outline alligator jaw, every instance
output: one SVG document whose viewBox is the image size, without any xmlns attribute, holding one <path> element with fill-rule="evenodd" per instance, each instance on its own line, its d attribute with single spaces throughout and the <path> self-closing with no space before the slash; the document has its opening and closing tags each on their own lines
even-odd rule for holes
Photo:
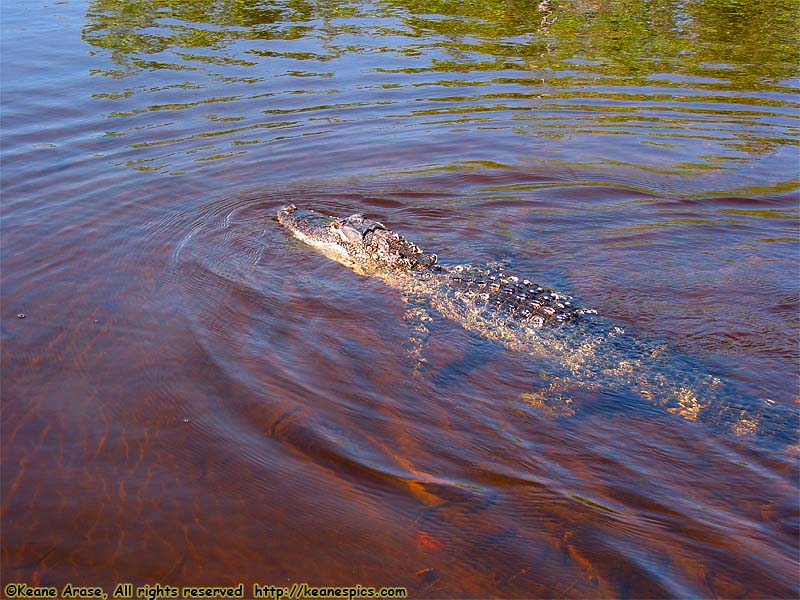
<svg viewBox="0 0 800 600">
<path fill-rule="evenodd" d="M 347 266 L 353 266 L 347 251 L 343 246 L 341 236 L 338 232 L 341 227 L 341 220 L 313 211 L 299 208 L 293 204 L 281 208 L 277 214 L 278 222 L 289 230 L 297 238 L 307 244 L 320 250 L 327 256 Z"/>
<path fill-rule="evenodd" d="M 279 209 L 277 216 L 278 221 L 302 241 L 320 250 L 329 257 L 363 274 L 380 276 L 392 273 L 427 270 L 434 268 L 437 258 L 435 254 L 426 254 L 417 246 L 398 234 L 389 230 L 381 223 L 356 214 L 343 218 L 331 217 L 312 210 L 299 208 L 293 204 Z"/>
</svg>

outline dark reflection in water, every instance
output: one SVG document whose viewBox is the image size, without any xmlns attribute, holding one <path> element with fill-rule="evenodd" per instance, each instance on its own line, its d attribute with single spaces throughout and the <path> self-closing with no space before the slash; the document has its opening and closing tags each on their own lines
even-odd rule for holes
<svg viewBox="0 0 800 600">
<path fill-rule="evenodd" d="M 549 413 L 525 399 L 546 392 L 542 363 L 436 317 L 418 375 L 406 356 L 405 304 L 395 290 L 351 272 L 291 238 L 271 217 L 290 201 L 337 215 L 361 211 L 386 223 L 452 263 L 501 261 L 516 272 L 575 296 L 633 334 L 659 341 L 718 375 L 740 393 L 792 411 L 798 404 L 797 50 L 791 2 L 537 3 L 493 2 L 162 2 L 21 3 L 3 7 L 2 282 L 2 581 L 36 585 L 144 583 L 216 585 L 240 583 L 406 586 L 413 597 L 796 597 L 798 564 L 797 446 L 716 430 L 621 395 L 578 396 L 572 417 Z"/>
<path fill-rule="evenodd" d="M 511 3 L 411 2 L 392 4 L 281 2 L 267 6 L 249 2 L 176 2 L 161 6 L 110 0 L 91 2 L 81 37 L 99 53 L 92 69 L 95 106 L 106 118 L 105 135 L 122 137 L 129 150 L 113 163 L 173 174 L 207 168 L 201 163 L 246 156 L 265 146 L 280 157 L 306 162 L 309 152 L 357 167 L 397 167 L 397 158 L 413 153 L 421 164 L 483 159 L 503 163 L 529 159 L 597 165 L 609 169 L 631 168 L 669 179 L 675 187 L 691 180 L 691 190 L 715 188 L 702 180 L 736 173 L 739 185 L 784 184 L 794 175 L 786 170 L 794 155 L 797 122 L 795 21 L 791 2 L 619 3 L 602 7 L 593 3 Z M 366 160 L 365 152 L 385 148 L 387 139 L 369 134 L 378 129 L 391 138 L 393 156 Z M 358 160 L 340 155 L 348 149 L 340 137 L 360 140 Z M 436 144 L 441 137 L 460 142 L 455 155 L 452 144 Z M 498 132 L 489 148 L 485 132 Z M 757 172 L 745 175 L 745 164 Z"/>
</svg>

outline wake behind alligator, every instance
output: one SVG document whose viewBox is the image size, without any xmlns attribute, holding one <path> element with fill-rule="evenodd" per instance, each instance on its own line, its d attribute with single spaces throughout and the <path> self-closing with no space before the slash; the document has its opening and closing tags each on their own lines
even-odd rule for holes
<svg viewBox="0 0 800 600">
<path fill-rule="evenodd" d="M 509 349 L 534 355 L 547 366 L 538 391 L 525 394 L 521 397 L 547 415 L 572 415 L 577 409 L 573 399 L 587 392 L 609 389 L 629 392 L 686 420 L 697 421 L 741 435 L 772 439 L 782 443 L 797 443 L 798 412 L 768 400 L 740 394 L 734 386 L 697 367 L 691 359 L 669 350 L 668 346 L 627 334 L 595 311 L 573 305 L 572 298 L 498 268 L 463 265 L 447 266 L 439 264 L 437 254 L 428 253 L 378 222 L 356 214 L 342 219 L 290 205 L 279 210 L 277 220 L 299 239 L 360 274 L 378 278 L 400 291 L 410 306 L 407 317 L 412 323 L 412 351 L 419 356 L 430 318 L 426 306 L 487 339 L 498 341 Z"/>
</svg>

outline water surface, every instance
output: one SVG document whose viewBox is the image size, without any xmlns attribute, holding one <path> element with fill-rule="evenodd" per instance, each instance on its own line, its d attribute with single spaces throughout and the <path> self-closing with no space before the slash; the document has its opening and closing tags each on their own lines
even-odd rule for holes
<svg viewBox="0 0 800 600">
<path fill-rule="evenodd" d="M 365 212 L 453 263 L 501 261 L 507 269 L 572 295 L 633 335 L 657 341 L 752 399 L 754 413 L 770 405 L 796 412 L 798 391 L 798 43 L 792 2 L 359 2 L 99 2 L 5 3 L 2 10 L 2 581 L 35 585 L 149 583 L 180 585 L 287 584 L 405 586 L 412 597 L 796 597 L 798 564 L 797 446 L 695 423 L 635 397 L 607 392 L 576 398 L 574 416 L 552 415 L 524 399 L 547 392 L 542 364 L 435 315 L 420 372 L 409 362 L 404 302 L 396 290 L 353 273 L 293 239 L 272 219 L 279 206 L 293 202 L 334 214 Z"/>
</svg>

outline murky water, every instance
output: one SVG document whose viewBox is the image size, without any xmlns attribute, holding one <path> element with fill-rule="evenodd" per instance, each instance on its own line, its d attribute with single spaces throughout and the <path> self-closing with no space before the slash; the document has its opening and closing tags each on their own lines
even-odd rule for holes
<svg viewBox="0 0 800 600">
<path fill-rule="evenodd" d="M 117 582 L 193 585 L 275 584 L 406 586 L 411 597 L 796 597 L 798 593 L 798 258 L 798 48 L 792 2 L 782 2 L 346 2 L 100 2 L 4 3 L 2 21 L 2 583 L 104 585 L 109 595 Z M 421 370 L 409 360 L 406 306 L 397 290 L 348 270 L 294 239 L 272 219 L 279 207 L 292 202 L 337 215 L 363 212 L 402 233 L 449 264 L 502 262 L 506 269 L 567 293 L 634 335 L 664 345 L 669 355 L 717 377 L 758 416 L 772 407 L 791 417 L 776 438 L 722 429 L 666 411 L 642 397 L 606 389 L 571 397 L 574 415 L 555 414 L 525 399 L 558 400 L 543 363 L 434 314 Z"/>
</svg>

